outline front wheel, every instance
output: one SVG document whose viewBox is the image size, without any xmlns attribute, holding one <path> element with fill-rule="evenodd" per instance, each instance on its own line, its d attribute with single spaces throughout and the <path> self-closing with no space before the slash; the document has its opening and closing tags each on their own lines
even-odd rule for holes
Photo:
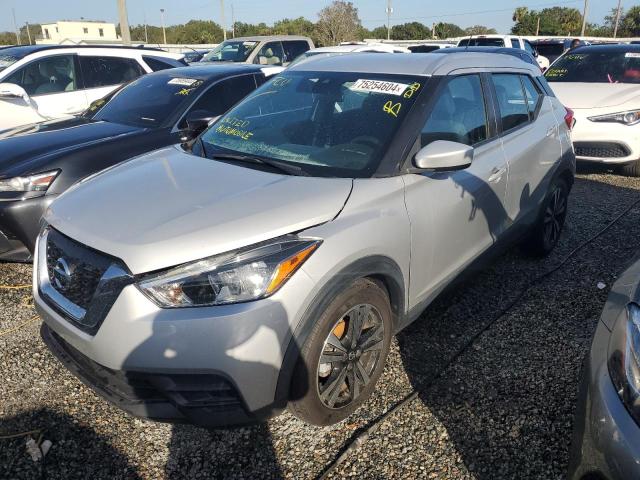
<svg viewBox="0 0 640 480">
<path fill-rule="evenodd" d="M 378 379 L 383 371 L 392 335 L 392 315 L 389 297 L 384 287 L 367 277 L 356 281 L 332 301 L 317 321 L 309 337 L 303 346 L 294 373 L 291 386 L 294 400 L 290 402 L 289 409 L 296 416 L 305 422 L 317 425 L 329 425 L 341 421 L 353 412 L 370 396 Z"/>
<path fill-rule="evenodd" d="M 529 235 L 523 243 L 524 250 L 528 253 L 537 256 L 545 256 L 551 252 L 558 242 L 563 229 L 567 213 L 569 188 L 566 182 L 562 179 L 556 179 L 552 184 L 543 204 L 543 209 Z"/>
</svg>

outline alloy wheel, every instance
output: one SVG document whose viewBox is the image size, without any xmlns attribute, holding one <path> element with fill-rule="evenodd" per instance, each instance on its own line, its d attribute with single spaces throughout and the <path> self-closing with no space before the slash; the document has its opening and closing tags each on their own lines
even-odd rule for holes
<svg viewBox="0 0 640 480">
<path fill-rule="evenodd" d="M 556 187 L 553 192 L 546 207 L 544 217 L 544 239 L 548 246 L 552 247 L 557 243 L 564 223 L 567 207 L 566 197 L 562 188 Z"/>
</svg>

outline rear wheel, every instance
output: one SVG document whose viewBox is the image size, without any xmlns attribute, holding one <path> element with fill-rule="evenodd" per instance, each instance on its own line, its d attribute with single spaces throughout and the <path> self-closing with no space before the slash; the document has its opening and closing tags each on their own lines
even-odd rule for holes
<svg viewBox="0 0 640 480">
<path fill-rule="evenodd" d="M 637 160 L 633 162 L 622 166 L 620 170 L 622 174 L 627 176 L 634 177 L 640 177 L 640 160 Z"/>
<path fill-rule="evenodd" d="M 543 256 L 549 254 L 557 244 L 563 228 L 567 213 L 569 188 L 566 182 L 561 179 L 556 179 L 552 184 L 543 204 L 543 209 L 536 223 L 528 237 L 523 244 L 523 247 L 526 252 L 537 256 Z"/>
<path fill-rule="evenodd" d="M 306 422 L 318 425 L 329 425 L 341 421 L 357 409 L 370 395 L 384 368 L 392 334 L 392 315 L 389 298 L 385 289 L 373 280 L 364 278 L 358 280 L 333 300 L 318 320 L 302 349 L 293 377 L 291 387 L 294 401 L 290 402 L 289 409 L 296 416 Z"/>
</svg>

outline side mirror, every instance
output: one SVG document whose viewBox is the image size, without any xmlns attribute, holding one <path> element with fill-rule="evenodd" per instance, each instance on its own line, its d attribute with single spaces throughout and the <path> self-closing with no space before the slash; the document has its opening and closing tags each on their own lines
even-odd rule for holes
<svg viewBox="0 0 640 480">
<path fill-rule="evenodd" d="M 29 96 L 23 88 L 18 85 L 11 83 L 0 83 L 0 99 L 15 99 L 22 98 L 26 103 L 30 104 Z"/>
<path fill-rule="evenodd" d="M 220 117 L 218 116 L 212 115 L 211 112 L 204 110 L 196 110 L 191 112 L 187 115 L 186 120 L 187 126 L 190 131 L 197 134 L 206 129 L 211 122 Z"/>
<path fill-rule="evenodd" d="M 422 170 L 447 171 L 464 169 L 469 166 L 473 160 L 474 152 L 474 148 L 465 144 L 449 141 L 439 140 L 431 143 L 419 150 L 416 154 L 413 162 L 415 167 Z"/>
</svg>

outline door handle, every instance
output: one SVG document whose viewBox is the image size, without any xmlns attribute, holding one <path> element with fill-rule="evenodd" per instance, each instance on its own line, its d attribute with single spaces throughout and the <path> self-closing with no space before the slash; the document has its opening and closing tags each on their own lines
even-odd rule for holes
<svg viewBox="0 0 640 480">
<path fill-rule="evenodd" d="M 506 167 L 500 167 L 502 168 L 494 167 L 492 170 L 490 175 L 488 179 L 489 182 L 494 183 L 500 181 L 503 175 L 506 171 Z"/>
</svg>

